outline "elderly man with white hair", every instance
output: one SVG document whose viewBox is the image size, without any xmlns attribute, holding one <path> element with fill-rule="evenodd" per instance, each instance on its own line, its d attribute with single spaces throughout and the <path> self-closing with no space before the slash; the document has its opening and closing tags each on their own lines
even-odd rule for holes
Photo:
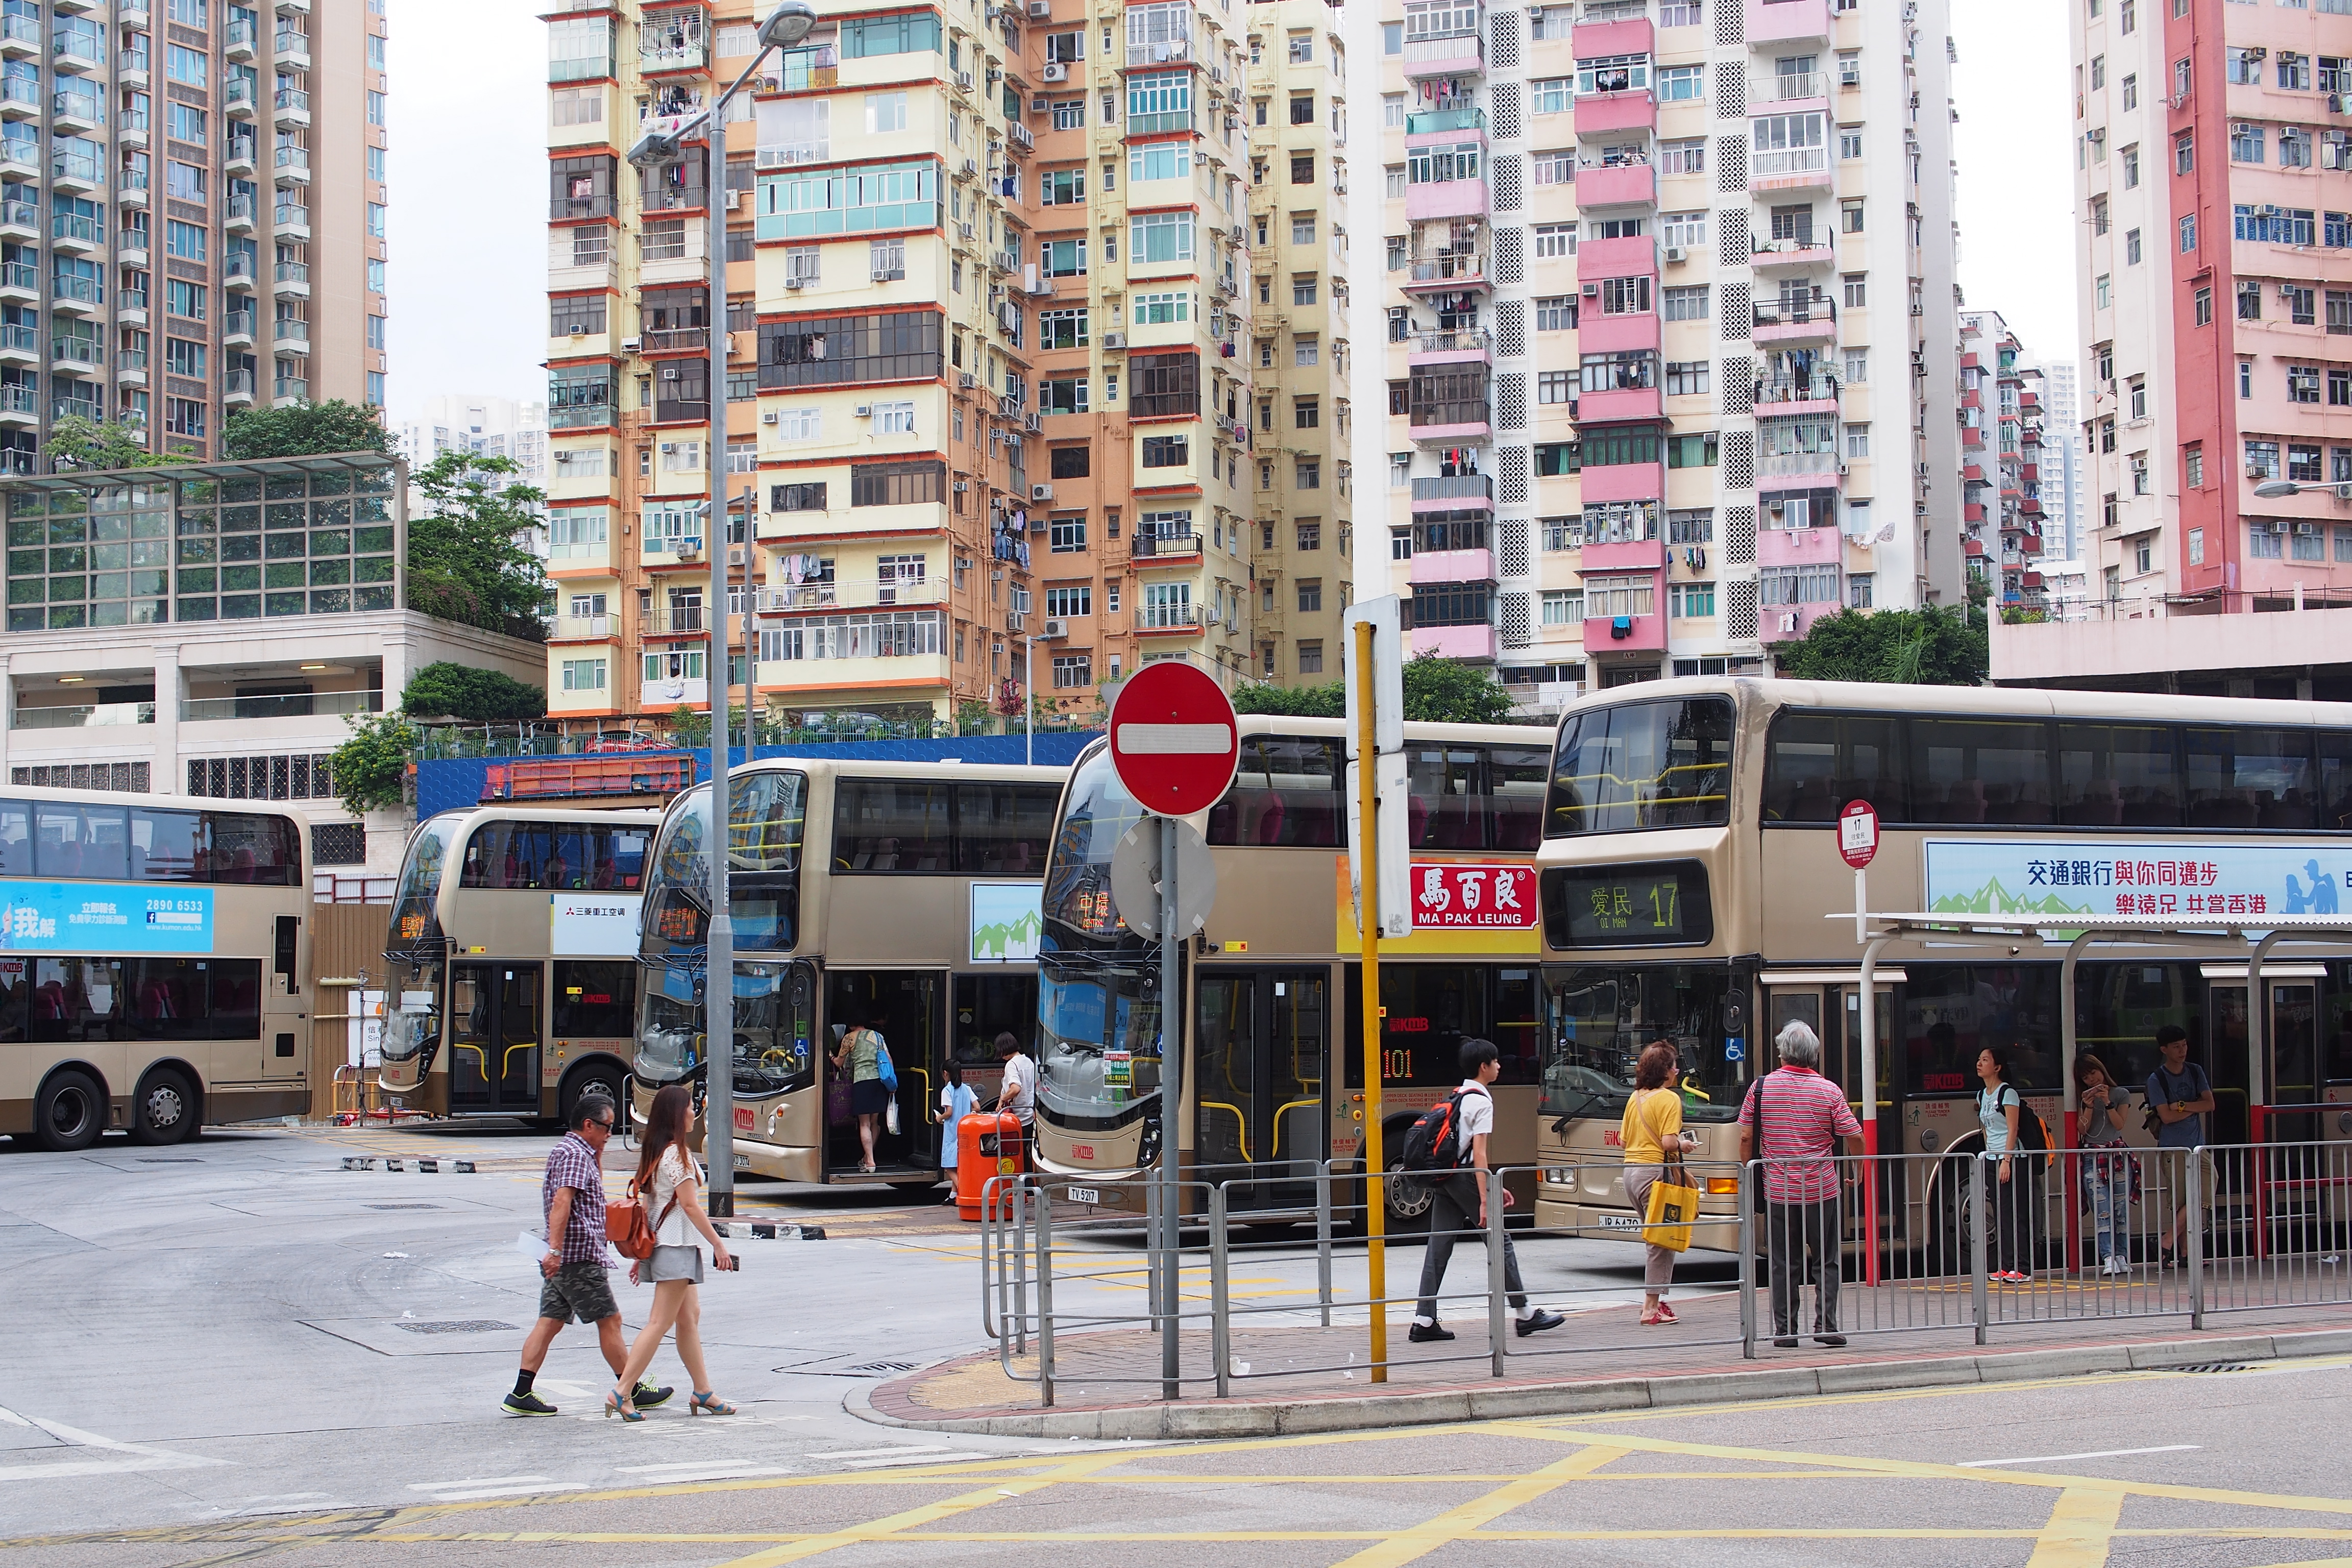
<svg viewBox="0 0 2352 1568">
<path fill-rule="evenodd" d="M 1813 1029 L 1800 1020 L 1783 1026 L 1775 1042 L 1781 1065 L 1752 1085 L 1739 1113 L 1741 1161 L 1764 1160 L 1763 1183 L 1776 1347 L 1796 1348 L 1803 1283 L 1811 1278 L 1818 1290 L 1813 1338 L 1822 1344 L 1840 1347 L 1847 1342 L 1838 1331 L 1837 1309 L 1842 1264 L 1841 1178 L 1832 1158 L 1842 1136 L 1849 1155 L 1863 1152 L 1862 1131 L 1842 1089 L 1821 1075 L 1822 1045 Z"/>
</svg>

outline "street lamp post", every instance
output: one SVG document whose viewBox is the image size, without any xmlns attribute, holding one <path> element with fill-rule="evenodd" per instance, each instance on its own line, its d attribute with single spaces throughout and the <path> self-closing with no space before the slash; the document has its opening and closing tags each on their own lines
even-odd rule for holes
<svg viewBox="0 0 2352 1568">
<path fill-rule="evenodd" d="M 684 139 L 701 128 L 707 138 L 706 241 L 708 269 L 708 504 L 706 545 L 710 550 L 709 636 L 705 680 L 710 713 L 709 912 L 704 987 L 705 1152 L 709 1168 L 709 1213 L 716 1218 L 733 1215 L 733 948 L 729 886 L 729 698 L 730 694 L 728 579 L 732 543 L 727 537 L 726 471 L 727 270 L 725 208 L 720 205 L 726 186 L 726 108 L 773 50 L 798 45 L 814 26 L 817 15 L 810 0 L 782 0 L 758 27 L 759 49 L 733 83 L 708 103 L 700 115 L 656 125 L 642 134 L 627 157 L 641 173 L 656 172 L 685 161 Z M 751 498 L 746 497 L 746 588 L 751 590 L 749 544 L 755 531 Z"/>
</svg>

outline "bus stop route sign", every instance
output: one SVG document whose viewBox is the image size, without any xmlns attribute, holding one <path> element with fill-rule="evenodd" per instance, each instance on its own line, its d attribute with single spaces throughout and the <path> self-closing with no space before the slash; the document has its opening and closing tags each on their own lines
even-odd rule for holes
<svg viewBox="0 0 2352 1568">
<path fill-rule="evenodd" d="M 1840 852 L 1847 864 L 1857 871 L 1865 868 L 1874 857 L 1879 843 L 1880 826 L 1878 815 L 1871 805 L 1861 800 L 1848 802 L 1839 816 L 1837 826 Z"/>
<path fill-rule="evenodd" d="M 1182 816 L 1206 810 L 1224 795 L 1236 773 L 1238 759 L 1237 721 L 1231 701 L 1213 676 L 1181 661 L 1167 660 L 1145 666 L 1128 680 L 1118 696 L 1109 718 L 1110 750 L 1118 779 L 1139 804 L 1154 815 Z"/>
</svg>

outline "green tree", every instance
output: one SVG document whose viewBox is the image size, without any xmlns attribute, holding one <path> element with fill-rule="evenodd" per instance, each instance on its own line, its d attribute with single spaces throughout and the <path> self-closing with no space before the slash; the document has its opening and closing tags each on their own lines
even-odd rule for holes
<svg viewBox="0 0 2352 1568">
<path fill-rule="evenodd" d="M 52 422 L 46 446 L 55 469 L 110 469 L 153 466 L 173 460 L 171 457 L 148 451 L 143 432 L 132 426 L 93 420 L 79 416 L 69 416 Z"/>
<path fill-rule="evenodd" d="M 1805 637 L 1779 652 L 1781 672 L 1792 679 L 1967 686 L 1983 685 L 1989 670 L 1989 646 L 1980 609 L 1955 610 L 1928 606 L 1916 610 L 1840 611 L 1815 620 Z"/>
<path fill-rule="evenodd" d="M 1339 682 L 1318 686 L 1286 688 L 1266 684 L 1241 687 L 1233 693 L 1233 704 L 1238 713 L 1269 714 L 1302 717 L 1339 717 L 1345 712 L 1344 687 Z"/>
<path fill-rule="evenodd" d="M 1485 668 L 1438 655 L 1425 654 L 1406 661 L 1402 673 L 1405 719 L 1417 721 L 1493 724 L 1509 721 L 1513 700 Z M 1345 686 L 1339 681 L 1318 686 L 1286 689 L 1270 686 L 1244 687 L 1234 698 L 1236 711 L 1306 717 L 1341 717 L 1346 711 Z"/>
<path fill-rule="evenodd" d="M 404 712 L 395 710 L 383 713 L 345 716 L 352 735 L 331 755 L 332 776 L 345 809 L 356 816 L 401 804 L 407 770 L 421 736 Z"/>
<path fill-rule="evenodd" d="M 691 749 L 709 745 L 711 731 L 710 717 L 707 711 L 698 711 L 681 702 L 673 710 L 668 721 L 672 742 L 681 748 Z"/>
<path fill-rule="evenodd" d="M 307 401 L 281 408 L 252 407 L 231 415 L 223 432 L 222 458 L 229 461 L 351 452 L 391 453 L 391 437 L 375 409 L 338 399 L 314 404 Z"/>
<path fill-rule="evenodd" d="M 424 499 L 423 514 L 411 518 L 408 532 L 408 606 L 427 614 L 535 641 L 546 639 L 544 611 L 551 589 L 538 561 L 517 539 L 537 521 L 531 509 L 543 496 L 536 488 L 509 479 L 520 468 L 511 458 L 450 450 L 412 474 L 411 482 Z"/>
<path fill-rule="evenodd" d="M 543 718 L 547 712 L 546 693 L 541 687 L 516 680 L 501 672 L 445 661 L 428 665 L 415 673 L 402 694 L 401 706 L 407 713 L 433 717 L 449 716 L 470 721 L 519 721 Z"/>
</svg>

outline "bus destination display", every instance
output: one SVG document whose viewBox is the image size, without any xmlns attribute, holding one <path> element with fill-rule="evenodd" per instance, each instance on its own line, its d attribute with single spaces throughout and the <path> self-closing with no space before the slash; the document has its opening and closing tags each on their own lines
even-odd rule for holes
<svg viewBox="0 0 2352 1568">
<path fill-rule="evenodd" d="M 1634 946 L 1662 943 L 1704 943 L 1712 939 L 1712 917 L 1705 868 L 1695 861 L 1672 861 L 1628 866 L 1551 868 L 1543 874 L 1542 896 L 1548 943 L 1557 949 Z"/>
</svg>

